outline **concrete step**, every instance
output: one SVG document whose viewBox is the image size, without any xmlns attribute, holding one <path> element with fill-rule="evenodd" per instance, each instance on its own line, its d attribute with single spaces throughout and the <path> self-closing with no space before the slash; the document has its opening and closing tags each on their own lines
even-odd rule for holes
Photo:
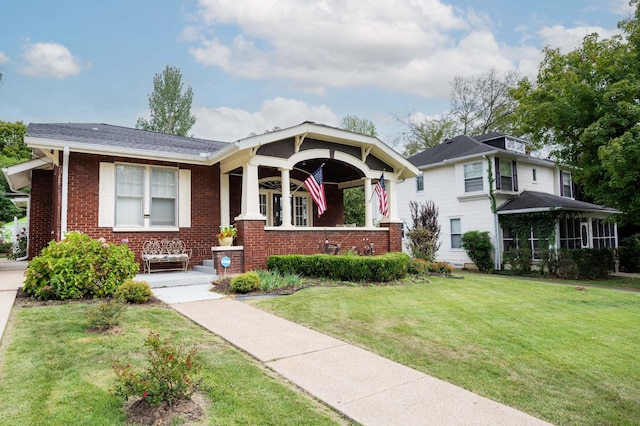
<svg viewBox="0 0 640 426">
<path fill-rule="evenodd" d="M 148 274 L 138 274 L 134 279 L 138 281 L 147 281 L 152 288 L 172 287 L 205 284 L 210 284 L 218 280 L 218 276 L 214 273 L 206 273 L 193 270 L 192 271 L 182 272 L 159 272 Z"/>
<path fill-rule="evenodd" d="M 212 265 L 193 265 L 193 270 L 196 271 L 203 273 L 211 274 L 216 275 L 216 271 L 213 267 Z"/>
<path fill-rule="evenodd" d="M 212 259 L 205 259 L 204 261 L 203 259 L 202 265 L 205 266 L 209 267 L 213 269 L 215 269 L 214 263 Z"/>
</svg>

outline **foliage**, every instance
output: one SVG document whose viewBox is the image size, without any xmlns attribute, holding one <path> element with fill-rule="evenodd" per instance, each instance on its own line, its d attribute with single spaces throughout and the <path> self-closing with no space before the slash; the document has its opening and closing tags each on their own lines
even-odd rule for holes
<svg viewBox="0 0 640 426">
<path fill-rule="evenodd" d="M 538 242 L 538 246 L 542 249 L 549 247 L 550 243 L 555 240 L 556 225 L 558 218 L 570 217 L 576 213 L 559 210 L 549 210 L 547 211 L 515 214 L 511 215 L 500 215 L 499 220 L 501 226 L 509 229 L 514 233 L 520 248 L 530 248 L 531 232 L 534 231 L 537 236 Z"/>
<path fill-rule="evenodd" d="M 403 155 L 407 157 L 416 154 L 432 147 L 436 146 L 446 140 L 452 138 L 457 135 L 459 131 L 459 127 L 456 121 L 449 115 L 437 118 L 427 117 L 420 114 L 413 113 L 408 115 L 407 119 L 403 120 L 397 117 L 396 118 L 406 129 L 401 135 L 404 147 Z"/>
<path fill-rule="evenodd" d="M 427 261 L 432 261 L 441 245 L 440 237 L 441 229 L 438 220 L 439 209 L 432 200 L 428 200 L 424 203 L 420 203 L 413 201 L 409 202 L 412 223 L 412 227 L 407 233 L 408 240 L 408 245 L 414 257 L 423 259 Z"/>
<path fill-rule="evenodd" d="M 257 273 L 253 271 L 249 271 L 238 275 L 234 277 L 231 281 L 230 285 L 232 290 L 238 293 L 247 293 L 260 288 L 261 282 L 260 277 Z"/>
<path fill-rule="evenodd" d="M 361 134 L 373 137 L 377 137 L 377 132 L 375 124 L 371 121 L 365 118 L 358 117 L 353 115 L 348 115 L 343 117 L 340 125 L 341 128 L 352 132 Z"/>
<path fill-rule="evenodd" d="M 117 326 L 120 324 L 120 317 L 126 308 L 123 302 L 118 299 L 110 299 L 112 300 L 101 302 L 89 307 L 86 315 L 90 326 L 90 330 L 98 332 L 104 332 Z"/>
<path fill-rule="evenodd" d="M 263 291 L 273 291 L 285 287 L 289 287 L 298 285 L 300 281 L 300 276 L 293 274 L 283 274 L 276 270 L 272 271 L 264 270 L 257 270 L 256 273 L 258 274 L 260 281 L 259 288 Z"/>
<path fill-rule="evenodd" d="M 235 237 L 237 233 L 237 227 L 236 229 L 234 225 L 230 225 L 226 226 L 219 226 L 219 233 L 217 234 L 217 238 Z"/>
<path fill-rule="evenodd" d="M 583 249 L 569 250 L 563 249 L 558 251 L 558 257 L 557 276 L 561 278 L 572 279 L 593 280 L 605 278 L 609 277 L 614 268 L 614 255 L 612 249 L 602 248 L 604 249 Z"/>
<path fill-rule="evenodd" d="M 445 262 L 430 262 L 428 266 L 428 268 L 429 272 L 441 274 L 445 275 L 449 275 L 453 272 L 454 268 L 449 263 Z"/>
<path fill-rule="evenodd" d="M 463 234 L 461 239 L 463 247 L 480 272 L 489 273 L 493 271 L 493 253 L 494 249 L 488 231 L 470 231 Z"/>
<path fill-rule="evenodd" d="M 127 278 L 120 286 L 119 285 L 113 294 L 114 298 L 123 300 L 129 303 L 146 303 L 153 294 L 150 285 L 145 281 L 135 281 Z"/>
<path fill-rule="evenodd" d="M 517 248 L 511 248 L 503 253 L 503 257 L 502 270 L 508 270 L 513 273 L 520 274 L 527 274 L 531 272 L 532 252 L 530 248 L 526 247 L 519 247 Z"/>
<path fill-rule="evenodd" d="M 407 273 L 414 275 L 424 275 L 428 274 L 429 262 L 423 259 L 419 258 L 412 258 L 409 263 L 407 267 Z"/>
<path fill-rule="evenodd" d="M 470 135 L 483 134 L 493 132 L 514 133 L 512 114 L 516 108 L 517 102 L 511 94 L 511 90 L 516 87 L 519 79 L 518 73 L 512 71 L 502 74 L 493 67 L 486 72 L 478 76 L 465 78 L 456 76 L 452 82 L 451 103 L 451 115 L 460 125 L 460 129 L 463 134 Z"/>
<path fill-rule="evenodd" d="M 149 95 L 150 121 L 143 118 L 138 118 L 135 128 L 182 136 L 186 136 L 196 121 L 196 117 L 190 113 L 193 96 L 193 91 L 189 85 L 184 94 L 183 93 L 182 74 L 179 68 L 167 66 L 161 74 L 155 74 L 153 81 L 153 92 Z"/>
<path fill-rule="evenodd" d="M 8 167 L 31 159 L 31 149 L 24 144 L 24 136 L 26 132 L 26 126 L 21 122 L 10 122 L 0 121 L 0 167 Z M 0 222 L 9 222 L 15 217 L 21 218 L 25 216 L 26 212 L 20 208 L 16 207 L 10 199 L 4 196 L 4 192 L 9 192 L 9 186 L 3 173 L 0 173 Z"/>
<path fill-rule="evenodd" d="M 343 193 L 344 213 L 344 223 L 349 224 L 355 223 L 358 226 L 365 226 L 365 201 L 364 188 L 362 187 L 346 188 Z"/>
<path fill-rule="evenodd" d="M 640 232 L 622 240 L 618 249 L 621 270 L 628 272 L 640 272 Z"/>
<path fill-rule="evenodd" d="M 8 258 L 11 259 L 19 259 L 24 257 L 27 255 L 28 241 L 28 234 L 26 228 L 23 227 L 20 231 L 17 236 L 17 245 L 15 248 L 12 243 L 11 253 L 9 253 Z"/>
<path fill-rule="evenodd" d="M 394 252 L 376 256 L 328 255 L 324 254 L 310 255 L 285 255 L 269 256 L 267 260 L 267 266 L 269 270 L 277 270 L 282 273 L 297 274 L 302 276 L 328 278 L 337 280 L 358 282 L 365 281 L 386 282 L 401 278 L 406 275 L 410 257 L 403 253 Z"/>
<path fill-rule="evenodd" d="M 600 204 L 610 206 L 622 211 L 621 222 L 640 223 L 640 199 L 637 195 L 637 183 L 640 179 L 640 130 L 637 125 L 640 120 L 640 106 L 638 99 L 640 80 L 640 2 L 633 0 L 634 14 L 630 19 L 621 21 L 618 26 L 624 34 L 601 40 L 597 34 L 587 35 L 577 49 L 565 54 L 559 49 L 544 48 L 544 60 L 540 64 L 535 85 L 527 80 L 522 80 L 514 94 L 520 103 L 516 113 L 523 132 L 529 133 L 534 141 L 555 147 L 554 154 L 563 164 L 575 167 L 573 176 L 587 197 Z"/>
<path fill-rule="evenodd" d="M 147 348 L 147 360 L 149 367 L 145 372 L 135 373 L 130 364 L 124 365 L 117 360 L 113 360 L 113 368 L 117 378 L 117 384 L 114 391 L 116 395 L 126 400 L 131 396 L 138 396 L 146 400 L 152 405 L 158 405 L 165 402 L 171 405 L 178 400 L 189 399 L 199 387 L 202 379 L 195 379 L 202 366 L 196 359 L 196 351 L 195 347 L 187 351 L 181 346 L 176 346 L 170 339 L 162 340 L 159 334 L 150 332 L 143 345 Z"/>
<path fill-rule="evenodd" d="M 126 244 L 119 245 L 108 243 L 103 239 L 93 240 L 88 235 L 76 232 L 69 232 L 64 240 L 57 242 L 53 241 L 42 250 L 41 254 L 30 261 L 26 271 L 26 277 L 23 290 L 28 294 L 42 300 L 57 300 L 76 299 L 86 297 L 109 297 L 124 280 L 133 278 L 138 271 L 139 265 L 134 262 L 134 254 Z"/>
</svg>

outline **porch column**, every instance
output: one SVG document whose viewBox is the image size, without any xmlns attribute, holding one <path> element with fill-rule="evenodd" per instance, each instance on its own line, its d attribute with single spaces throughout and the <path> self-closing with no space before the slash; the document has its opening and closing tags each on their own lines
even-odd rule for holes
<svg viewBox="0 0 640 426">
<path fill-rule="evenodd" d="M 243 186 L 242 203 L 241 215 L 236 218 L 238 220 L 260 220 L 264 218 L 259 209 L 259 194 L 258 171 L 258 166 L 250 162 L 243 165 L 243 178 L 242 182 Z"/>
<path fill-rule="evenodd" d="M 230 202 L 229 179 L 229 174 L 221 172 L 220 175 L 220 215 L 221 225 L 224 226 L 230 225 Z"/>
<path fill-rule="evenodd" d="M 387 196 L 389 205 L 389 213 L 388 222 L 400 222 L 401 224 L 401 220 L 398 216 L 397 195 L 396 187 L 397 189 L 396 180 L 386 179 L 385 177 L 385 184 L 387 192 Z"/>
<path fill-rule="evenodd" d="M 292 219 L 291 210 L 292 200 L 290 190 L 290 169 L 280 168 L 281 176 L 281 192 L 282 196 L 281 200 L 282 204 L 282 222 L 280 226 L 287 228 L 292 227 Z"/>
<path fill-rule="evenodd" d="M 372 214 L 372 192 L 371 183 L 372 179 L 365 176 L 364 181 L 364 185 L 365 207 L 365 227 L 369 228 L 373 227 Z"/>
</svg>

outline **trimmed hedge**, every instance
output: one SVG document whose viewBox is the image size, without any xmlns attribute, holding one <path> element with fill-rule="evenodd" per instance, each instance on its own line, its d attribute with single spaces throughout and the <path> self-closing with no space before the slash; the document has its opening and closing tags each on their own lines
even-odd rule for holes
<svg viewBox="0 0 640 426">
<path fill-rule="evenodd" d="M 326 278 L 345 281 L 366 281 L 385 282 L 402 278 L 406 275 L 410 259 L 406 253 L 394 252 L 376 256 L 351 256 L 320 254 L 312 255 L 279 255 L 269 256 L 267 260 L 267 269 L 276 270 L 283 274 L 297 274 L 302 276 Z"/>
</svg>

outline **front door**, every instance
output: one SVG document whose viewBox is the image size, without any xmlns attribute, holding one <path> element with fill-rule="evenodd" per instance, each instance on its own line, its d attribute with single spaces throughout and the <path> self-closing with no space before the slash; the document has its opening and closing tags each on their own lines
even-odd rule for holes
<svg viewBox="0 0 640 426">
<path fill-rule="evenodd" d="M 582 220 L 580 225 L 581 233 L 580 238 L 581 236 L 581 248 L 585 249 L 590 247 L 589 243 L 590 239 L 589 232 L 589 225 L 588 221 L 587 221 Z"/>
<path fill-rule="evenodd" d="M 273 206 L 272 210 L 273 218 L 273 226 L 280 226 L 282 223 L 282 198 L 281 194 L 273 194 L 272 198 Z"/>
</svg>

